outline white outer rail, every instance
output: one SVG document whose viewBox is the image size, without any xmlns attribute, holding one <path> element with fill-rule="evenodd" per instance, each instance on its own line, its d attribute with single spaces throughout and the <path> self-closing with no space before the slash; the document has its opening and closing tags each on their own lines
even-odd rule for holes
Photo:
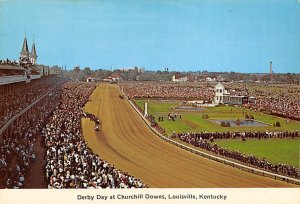
<svg viewBox="0 0 300 204">
<path fill-rule="evenodd" d="M 209 159 L 213 159 L 213 160 L 227 164 L 234 167 L 238 167 L 242 169 L 243 170 L 248 170 L 253 173 L 260 173 L 264 176 L 267 175 L 276 178 L 280 179 L 285 180 L 288 182 L 294 183 L 298 185 L 300 185 L 300 180 L 298 179 L 285 176 L 278 174 L 273 173 L 259 169 L 251 167 L 229 160 L 216 156 L 206 153 L 196 149 L 190 147 L 170 139 L 164 136 L 151 126 L 150 122 L 143 116 L 133 103 L 129 100 L 127 100 L 134 109 L 140 116 L 150 129 L 157 135 L 162 139 L 174 145 L 191 152 Z"/>
</svg>

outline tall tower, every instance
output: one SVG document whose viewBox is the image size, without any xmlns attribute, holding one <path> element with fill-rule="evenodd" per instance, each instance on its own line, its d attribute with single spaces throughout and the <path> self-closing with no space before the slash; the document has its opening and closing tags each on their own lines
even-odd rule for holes
<svg viewBox="0 0 300 204">
<path fill-rule="evenodd" d="M 34 66 L 36 63 L 37 57 L 35 45 L 34 40 L 33 42 L 32 49 L 30 55 L 30 61 Z"/>
<path fill-rule="evenodd" d="M 27 41 L 26 34 L 25 35 L 23 43 L 22 49 L 20 53 L 20 60 L 23 61 L 27 59 L 28 61 L 29 57 L 29 53 Z"/>
<path fill-rule="evenodd" d="M 224 94 L 225 90 L 224 85 L 223 85 L 220 83 L 218 83 L 215 87 L 215 95 L 214 100 L 215 104 L 218 104 L 223 103 L 224 99 Z"/>
<path fill-rule="evenodd" d="M 270 61 L 270 74 L 269 72 L 270 76 L 270 81 L 272 81 L 273 77 L 272 65 L 272 61 Z"/>
</svg>

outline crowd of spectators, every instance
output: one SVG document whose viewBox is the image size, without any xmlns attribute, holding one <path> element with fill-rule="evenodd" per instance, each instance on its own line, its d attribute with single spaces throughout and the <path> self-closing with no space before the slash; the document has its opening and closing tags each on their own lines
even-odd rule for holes
<svg viewBox="0 0 300 204">
<path fill-rule="evenodd" d="M 249 108 L 260 111 L 263 110 L 271 112 L 271 114 L 287 118 L 295 119 L 296 120 L 300 120 L 300 95 L 299 86 L 292 86 L 288 87 L 280 86 L 271 86 L 267 88 L 260 86 L 256 86 L 249 88 L 249 95 L 255 97 L 255 103 L 244 104 L 244 107 Z"/>
<path fill-rule="evenodd" d="M 247 85 L 238 83 L 225 83 L 225 89 L 229 90 L 231 95 L 242 96 L 250 96 L 255 98 L 255 103 L 247 103 L 242 106 L 253 109 L 259 111 L 266 111 L 271 113 L 271 114 L 287 118 L 295 119 L 296 120 L 300 120 L 300 94 L 299 85 L 282 85 L 278 84 L 268 85 L 255 85 L 251 84 Z"/>
<path fill-rule="evenodd" d="M 7 60 L 0 60 L 0 77 L 6 76 L 10 76 L 25 75 L 25 69 L 19 66 L 18 62 L 9 60 L 10 59 L 5 59 Z"/>
<path fill-rule="evenodd" d="M 68 82 L 64 87 L 59 107 L 55 109 L 52 116 L 49 120 L 42 132 L 42 134 L 45 139 L 47 148 L 45 169 L 46 177 L 45 177 L 48 184 L 48 188 L 135 188 L 148 187 L 140 181 L 127 173 L 117 169 L 106 161 L 102 159 L 88 147 L 87 142 L 83 139 L 81 124 L 81 118 L 86 116 L 83 110 L 83 106 L 88 100 L 90 94 L 96 86 L 89 83 L 84 83 Z"/>
<path fill-rule="evenodd" d="M 12 66 L 19 65 L 17 64 L 19 63 L 14 60 L 12 61 L 8 59 L 4 60 L 0 60 L 0 65 L 8 65 Z"/>
<path fill-rule="evenodd" d="M 293 119 L 300 120 L 300 95 L 299 86 L 290 86 L 288 87 L 280 85 L 268 85 L 268 88 L 264 85 L 249 85 L 238 83 L 225 83 L 225 89 L 229 91 L 232 96 L 239 96 L 254 97 L 255 102 L 243 104 L 244 107 L 253 109 L 259 111 L 267 111 L 274 115 Z M 192 83 L 188 82 L 184 83 L 158 82 L 122 82 L 119 86 L 123 88 L 124 93 L 130 98 L 144 98 L 167 99 L 177 99 L 181 100 L 194 99 L 210 101 L 214 98 L 214 86 L 203 83 Z"/>
<path fill-rule="evenodd" d="M 271 131 L 265 130 L 267 131 L 252 131 L 238 132 L 240 131 L 232 132 L 203 132 L 191 133 L 189 134 L 195 137 L 197 137 L 208 140 L 213 139 L 237 139 L 241 138 L 248 139 L 246 138 L 253 139 L 260 139 L 281 138 L 290 138 L 294 139 L 295 138 L 299 138 L 299 133 L 297 130 L 289 132 L 287 131 Z M 181 134 L 185 134 L 187 133 L 183 133 Z"/>
<path fill-rule="evenodd" d="M 15 76 L 13 77 L 18 76 L 24 76 L 25 74 L 25 70 L 13 69 L 1 69 L 1 66 L 0 68 L 0 77 L 11 76 Z"/>
<path fill-rule="evenodd" d="M 44 123 L 44 121 L 49 115 L 56 105 L 59 99 L 60 94 L 60 90 L 58 86 L 53 92 L 52 90 L 51 96 L 48 95 L 41 100 L 36 106 L 32 107 L 28 114 L 25 113 L 25 117 L 20 117 L 17 121 L 17 123 L 13 123 L 9 129 L 8 133 L 4 133 L 1 137 L 0 148 L 0 178 L 1 176 L 0 184 L 1 188 L 15 188 L 13 189 L 23 188 L 26 177 L 29 173 L 29 171 L 36 158 L 35 149 L 35 141 L 39 135 L 40 130 Z"/>
<path fill-rule="evenodd" d="M 100 124 L 100 120 L 93 114 L 84 112 L 83 115 L 84 117 L 88 118 L 96 124 L 94 125 L 96 125 Z"/>
<path fill-rule="evenodd" d="M 174 83 L 166 82 L 162 83 L 158 82 L 124 82 L 119 85 L 123 88 L 124 93 L 131 98 L 149 98 L 172 99 L 203 99 L 212 100 L 214 96 L 214 89 L 211 87 L 207 87 L 207 85 L 202 83 L 182 83 L 184 84 L 178 83 Z"/>
<path fill-rule="evenodd" d="M 83 117 L 88 118 L 95 123 L 95 128 L 93 128 L 97 131 L 100 131 L 100 126 L 99 128 L 100 122 L 100 120 L 93 114 L 84 112 L 83 115 Z"/>
<path fill-rule="evenodd" d="M 251 155 L 247 155 L 242 153 L 238 151 L 226 149 L 219 146 L 214 142 L 214 137 L 219 139 L 223 133 L 181 133 L 176 135 L 180 140 L 214 153 L 218 155 L 238 161 L 247 165 L 263 169 L 274 173 L 283 175 L 291 177 L 300 178 L 300 169 L 288 164 L 273 164 L 264 158 L 259 158 L 255 156 Z M 238 136 L 243 138 L 244 133 L 237 135 L 233 133 L 233 138 Z M 295 134 L 298 138 L 298 132 L 295 132 L 291 135 Z M 269 135 L 265 137 L 267 137 L 271 135 L 263 133 L 263 135 Z M 272 134 L 273 138 L 276 135 Z M 220 136 L 219 138 L 216 136 Z"/>
<path fill-rule="evenodd" d="M 29 114 L 19 119 L 18 124 L 14 124 L 9 134 L 3 134 L 0 140 L 0 175 L 1 179 L 0 186 L 10 188 L 22 188 L 30 168 L 34 162 L 36 156 L 34 151 L 36 138 L 41 135 L 47 149 L 45 161 L 45 181 L 49 188 L 136 188 L 147 187 L 142 181 L 116 168 L 101 158 L 89 148 L 82 135 L 81 120 L 84 116 L 94 122 L 96 127 L 100 124 L 100 120 L 94 115 L 83 111 L 83 107 L 89 100 L 89 96 L 96 86 L 91 83 L 68 82 L 56 89 L 39 104 L 38 108 L 32 108 Z M 258 158 L 252 155 L 246 155 L 237 151 L 230 150 L 220 147 L 214 143 L 214 139 L 235 139 L 240 138 L 244 141 L 249 138 L 265 139 L 272 138 L 299 138 L 299 132 L 285 132 L 254 131 L 246 132 L 181 133 L 175 135 L 181 140 L 219 155 L 256 167 L 287 176 L 300 178 L 299 168 L 284 164 L 272 164 L 264 158 Z M 127 82 L 121 84 L 126 94 L 132 98 L 145 98 L 182 99 L 193 98 L 212 99 L 214 94 L 213 89 L 203 84 L 184 84 L 141 82 Z M 248 94 L 256 97 L 256 102 L 243 105 L 256 110 L 270 110 L 272 114 L 299 119 L 300 108 L 299 89 L 292 88 L 288 90 L 279 88 L 264 89 L 254 86 L 248 90 L 243 87 L 236 88 L 235 94 Z M 12 87 L 10 92 L 0 96 L 0 128 L 10 119 L 37 99 L 51 89 L 62 82 L 62 78 L 51 76 L 25 83 L 17 88 Z M 147 115 L 147 119 L 151 122 L 151 126 L 164 133 L 164 129 L 159 126 L 152 115 Z M 137 106 L 142 113 L 143 110 Z"/>
<path fill-rule="evenodd" d="M 4 85 L 7 87 L 1 86 L 0 85 L 0 89 L 4 89 L 9 90 L 4 93 L 0 95 L 0 128 L 10 119 L 18 113 L 29 105 L 38 98 L 54 87 L 58 84 L 62 82 L 62 78 L 55 76 L 49 76 L 44 78 L 32 80 L 29 84 L 24 82 L 19 86 L 15 84 L 11 85 Z M 6 86 L 11 86 L 9 88 Z"/>
</svg>

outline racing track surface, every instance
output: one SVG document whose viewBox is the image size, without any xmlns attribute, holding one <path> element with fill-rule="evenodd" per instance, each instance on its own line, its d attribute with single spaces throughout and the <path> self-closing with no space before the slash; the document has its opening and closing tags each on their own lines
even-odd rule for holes
<svg viewBox="0 0 300 204">
<path fill-rule="evenodd" d="M 207 188 L 214 187 L 295 187 L 296 186 L 284 182 L 246 172 L 202 157 L 181 149 L 164 141 L 156 136 L 147 126 L 130 105 L 128 101 L 119 98 L 120 92 L 117 85 L 107 84 L 100 84 L 91 96 L 92 102 L 86 103 L 85 110 L 98 116 L 102 122 L 102 131 L 97 132 L 93 130 L 94 124 L 87 119 L 83 119 L 83 130 L 84 136 L 90 147 L 104 159 L 118 168 L 140 179 L 151 187 L 205 187 Z"/>
</svg>

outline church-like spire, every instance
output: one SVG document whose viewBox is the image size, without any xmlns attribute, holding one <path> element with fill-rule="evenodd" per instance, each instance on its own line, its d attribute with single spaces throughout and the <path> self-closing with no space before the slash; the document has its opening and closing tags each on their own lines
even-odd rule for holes
<svg viewBox="0 0 300 204">
<path fill-rule="evenodd" d="M 36 58 L 37 58 L 36 50 L 35 45 L 35 43 L 33 43 L 32 48 L 30 55 L 31 57 Z"/>
<path fill-rule="evenodd" d="M 32 49 L 30 55 L 30 61 L 34 66 L 36 64 L 37 56 L 36 51 L 35 44 L 33 41 Z"/>
<path fill-rule="evenodd" d="M 29 57 L 29 53 L 27 41 L 26 34 L 25 35 L 22 48 L 21 53 L 20 51 L 21 58 L 28 57 Z"/>
<path fill-rule="evenodd" d="M 33 38 L 33 42 L 31 51 L 30 56 L 30 61 L 34 66 L 36 63 L 37 57 L 35 45 L 34 39 L 34 35 Z"/>
</svg>

